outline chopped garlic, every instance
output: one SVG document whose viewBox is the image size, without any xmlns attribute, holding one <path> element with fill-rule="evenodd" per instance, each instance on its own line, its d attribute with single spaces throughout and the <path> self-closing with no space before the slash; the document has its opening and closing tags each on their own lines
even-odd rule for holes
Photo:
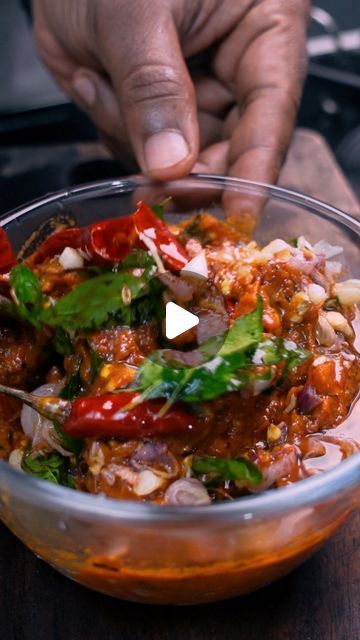
<svg viewBox="0 0 360 640">
<path fill-rule="evenodd" d="M 360 304 L 360 279 L 351 279 L 346 281 L 335 284 L 334 288 L 334 292 L 335 296 L 339 299 L 340 304 L 345 306 L 349 305 Z"/>
<path fill-rule="evenodd" d="M 219 283 L 221 291 L 224 296 L 227 296 L 231 294 L 232 284 L 228 277 L 227 279 L 225 276 Z"/>
<path fill-rule="evenodd" d="M 316 332 L 316 336 L 318 341 L 321 346 L 332 346 L 336 341 L 336 334 L 332 326 L 324 316 L 320 315 L 318 319 L 317 327 Z"/>
<path fill-rule="evenodd" d="M 264 264 L 266 263 L 273 258 L 273 254 L 269 252 L 264 250 L 260 251 L 261 250 L 255 250 L 251 255 L 243 261 L 248 263 L 255 264 Z"/>
<path fill-rule="evenodd" d="M 289 318 L 291 322 L 298 323 L 302 322 L 303 318 L 310 307 L 310 300 L 308 295 L 304 292 L 297 292 L 293 297 L 291 303 L 293 310 Z"/>
<path fill-rule="evenodd" d="M 158 476 L 150 470 L 144 470 L 139 473 L 134 486 L 134 491 L 136 495 L 140 496 L 144 496 L 149 495 L 164 485 L 164 479 Z"/>
<path fill-rule="evenodd" d="M 314 359 L 313 363 L 312 364 L 313 367 L 316 367 L 325 363 L 329 361 L 330 359 L 327 357 L 323 355 L 321 355 Z"/>
<path fill-rule="evenodd" d="M 325 314 L 326 319 L 335 331 L 339 331 L 344 335 L 349 338 L 353 337 L 353 331 L 348 321 L 343 315 L 339 313 L 334 311 L 330 311 Z"/>
<path fill-rule="evenodd" d="M 325 289 L 320 285 L 313 283 L 309 285 L 308 290 L 307 292 L 311 302 L 314 304 L 322 304 L 326 301 L 327 295 Z"/>
<path fill-rule="evenodd" d="M 23 451 L 19 449 L 14 449 L 10 454 L 8 461 L 10 465 L 14 468 L 18 470 L 22 470 L 21 466 L 23 455 Z"/>
<path fill-rule="evenodd" d="M 69 270 L 80 269 L 84 267 L 84 259 L 76 249 L 70 247 L 66 247 L 61 254 L 59 258 L 59 261 L 64 270 Z"/>
<path fill-rule="evenodd" d="M 284 408 L 285 413 L 290 413 L 296 406 L 297 402 L 297 398 L 296 394 L 292 393 L 288 404 L 285 409 Z"/>
<path fill-rule="evenodd" d="M 89 470 L 93 476 L 97 476 L 100 472 L 104 466 L 105 462 L 104 453 L 99 443 L 99 442 L 94 441 L 91 446 L 89 453 Z"/>
<path fill-rule="evenodd" d="M 280 252 L 286 250 L 291 252 L 292 253 L 293 251 L 293 247 L 281 239 L 276 239 L 272 241 L 262 249 L 262 252 L 266 254 L 275 255 Z"/>
</svg>

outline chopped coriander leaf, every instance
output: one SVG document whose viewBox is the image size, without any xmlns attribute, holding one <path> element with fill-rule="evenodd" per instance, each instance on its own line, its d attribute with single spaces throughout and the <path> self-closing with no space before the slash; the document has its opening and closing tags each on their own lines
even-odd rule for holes
<svg viewBox="0 0 360 640">
<path fill-rule="evenodd" d="M 166 350 L 155 351 L 140 367 L 135 383 L 147 399 L 163 397 L 168 400 L 173 397 L 189 403 L 211 400 L 227 392 L 233 392 L 252 385 L 256 380 L 271 379 L 271 366 L 282 361 L 286 362 L 283 375 L 308 358 L 310 354 L 289 341 L 278 338 L 262 341 L 262 303 L 259 299 L 256 309 L 236 320 L 225 336 L 221 347 L 213 358 L 206 361 L 203 354 L 210 353 L 216 344 L 213 339 L 198 349 L 180 356 L 178 351 Z M 268 370 L 264 372 L 264 365 L 268 366 Z M 262 359 L 254 359 L 260 355 Z M 255 368 L 261 364 L 260 370 Z M 191 362 L 191 367 L 185 364 Z"/>
<path fill-rule="evenodd" d="M 248 376 L 242 369 L 251 362 L 251 355 L 255 349 L 262 334 L 262 304 L 260 300 L 254 311 L 239 318 L 221 340 L 222 346 L 216 355 L 208 361 L 203 359 L 207 352 L 211 353 L 218 344 L 216 340 L 212 339 L 193 352 L 188 352 L 193 356 L 200 356 L 201 365 L 193 367 L 187 367 L 182 364 L 179 368 L 169 367 L 164 362 L 172 365 L 171 356 L 178 353 L 170 350 L 161 350 L 153 353 L 140 367 L 137 378 L 137 385 L 143 392 L 150 393 L 150 398 L 163 397 L 168 399 L 175 394 L 178 386 L 182 388 L 177 397 L 186 402 L 196 402 L 210 400 L 228 391 L 234 391 L 244 387 L 248 381 Z"/>
<path fill-rule="evenodd" d="M 125 273 L 114 273 L 110 272 L 90 279 L 82 283 L 58 301 L 55 305 L 43 310 L 41 317 L 42 321 L 46 324 L 66 330 L 93 329 L 103 326 L 110 320 L 130 324 L 131 318 L 131 301 L 146 295 L 146 286 L 151 279 L 152 269 L 145 269 L 142 275 L 138 277 Z M 124 294 L 126 290 L 126 299 Z"/>
<path fill-rule="evenodd" d="M 140 325 L 145 323 L 154 318 L 160 323 L 161 323 L 165 316 L 165 306 L 162 302 L 161 294 L 165 288 L 157 278 L 153 278 L 149 283 L 147 289 L 147 295 L 136 299 L 131 306 L 131 325 Z"/>
<path fill-rule="evenodd" d="M 152 257 L 147 251 L 140 249 L 134 249 L 121 263 L 117 271 L 120 272 L 129 269 L 140 268 L 144 268 L 148 269 L 156 265 Z"/>
<path fill-rule="evenodd" d="M 288 244 L 295 248 L 297 248 L 298 244 L 298 238 L 292 238 L 288 240 Z"/>
<path fill-rule="evenodd" d="M 277 364 L 282 361 L 285 362 L 285 366 L 283 374 L 286 374 L 310 358 L 311 353 L 301 347 L 299 347 L 292 341 L 280 338 L 281 337 L 274 337 L 263 341 L 259 345 L 253 357 L 253 363 L 258 364 L 272 365 Z"/>
<path fill-rule="evenodd" d="M 203 230 L 201 226 L 202 218 L 201 214 L 196 214 L 193 218 L 188 225 L 184 228 L 183 233 L 187 236 L 193 238 L 197 238 L 202 244 L 206 244 Z"/>
<path fill-rule="evenodd" d="M 12 268 L 10 275 L 10 285 L 14 293 L 18 314 L 20 318 L 31 323 L 36 328 L 41 328 L 41 315 L 43 299 L 39 281 L 35 274 L 26 265 L 20 264 Z"/>
<path fill-rule="evenodd" d="M 56 331 L 54 336 L 52 340 L 52 343 L 56 351 L 59 355 L 66 356 L 73 354 L 73 348 L 71 340 L 69 334 L 59 327 Z"/>
<path fill-rule="evenodd" d="M 48 455 L 41 454 L 36 456 L 31 454 L 29 446 L 25 451 L 22 459 L 21 466 L 22 470 L 29 474 L 41 479 L 46 480 L 55 484 L 67 485 L 67 463 L 66 458 L 57 453 L 52 453 Z"/>
<path fill-rule="evenodd" d="M 248 459 L 241 456 L 234 459 L 230 459 L 210 456 L 199 457 L 195 456 L 192 461 L 192 470 L 198 475 L 207 475 L 206 482 L 214 482 L 232 481 L 246 485 L 257 485 L 261 483 L 262 479 L 262 474 L 258 467 Z"/>
</svg>

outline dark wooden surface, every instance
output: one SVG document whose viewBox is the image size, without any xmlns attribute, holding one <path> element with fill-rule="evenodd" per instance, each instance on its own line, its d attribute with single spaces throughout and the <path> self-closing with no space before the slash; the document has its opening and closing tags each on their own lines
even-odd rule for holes
<svg viewBox="0 0 360 640">
<path fill-rule="evenodd" d="M 0 557 L 0 632 L 2 640 L 250 640 L 360 640 L 360 609 L 359 605 L 360 585 L 360 513 L 337 533 L 320 552 L 291 574 L 256 593 L 240 598 L 219 603 L 194 607 L 159 607 L 139 605 L 116 600 L 88 590 L 70 581 L 36 558 L 4 528 L 0 527 L 1 552 Z"/>
<path fill-rule="evenodd" d="M 0 525 L 0 640 L 258 640 L 360 640 L 360 514 L 356 514 L 314 557 L 288 576 L 254 594 L 222 603 L 185 608 L 144 606 L 115 600 L 88 590 L 66 579 L 33 555 L 4 527 Z M 359 211 L 357 202 L 322 139 L 308 132 L 300 131 L 296 135 L 281 183 L 321 198 L 355 214 Z"/>
</svg>

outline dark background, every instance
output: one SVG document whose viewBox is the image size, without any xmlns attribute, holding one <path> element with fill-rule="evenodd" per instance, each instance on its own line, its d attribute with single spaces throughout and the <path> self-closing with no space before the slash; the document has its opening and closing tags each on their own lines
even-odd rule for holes
<svg viewBox="0 0 360 640">
<path fill-rule="evenodd" d="M 193 607 L 161 607 L 140 605 L 113 599 L 85 589 L 58 574 L 28 551 L 4 528 L 0 528 L 1 551 L 0 556 L 0 591 L 1 595 L 0 632 L 2 640 L 360 640 L 359 594 L 360 578 L 360 540 L 359 536 L 360 514 L 347 523 L 315 556 L 285 578 L 253 594 L 225 602 Z"/>
<path fill-rule="evenodd" d="M 32 188 L 17 189 L 17 183 L 26 185 L 25 171 L 19 156 L 15 168 L 12 154 L 10 163 L 7 150 L 30 145 L 52 145 L 60 143 L 96 140 L 96 133 L 88 119 L 76 109 L 58 89 L 37 58 L 29 24 L 19 0 L 1 0 L 0 5 L 0 195 L 0 215 L 30 199 L 67 186 L 53 176 L 61 171 L 61 166 L 50 175 L 45 174 L 48 155 L 43 156 L 43 165 L 36 176 L 32 173 L 26 177 Z M 311 58 L 297 125 L 317 130 L 325 137 L 356 193 L 360 196 L 360 45 L 357 51 Z M 315 4 L 331 13 L 341 31 L 353 31 L 358 29 L 360 42 L 360 0 L 318 0 Z M 88 182 L 96 179 L 117 176 L 124 173 L 124 168 L 110 163 L 105 167 L 94 166 L 88 171 L 75 172 L 77 181 Z M 324 31 L 312 21 L 309 32 L 310 36 L 324 35 Z"/>
<path fill-rule="evenodd" d="M 32 105 L 39 103 L 50 103 L 55 99 L 61 99 L 60 94 L 48 74 L 39 63 L 24 13 L 21 9 L 19 0 L 1 0 L 0 9 L 0 112 L 9 109 L 20 108 L 27 104 Z M 319 0 L 313 4 L 330 12 L 335 18 L 340 28 L 346 30 L 360 28 L 360 2 L 356 0 Z M 322 32 L 312 27 L 312 32 L 318 34 Z"/>
</svg>

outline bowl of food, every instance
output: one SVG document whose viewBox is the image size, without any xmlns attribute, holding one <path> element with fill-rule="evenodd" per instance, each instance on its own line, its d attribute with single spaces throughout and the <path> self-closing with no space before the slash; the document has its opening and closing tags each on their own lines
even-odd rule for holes
<svg viewBox="0 0 360 640">
<path fill-rule="evenodd" d="M 156 186 L 140 176 L 88 185 L 43 198 L 2 219 L 0 270 L 0 518 L 33 552 L 70 578 L 111 596 L 147 603 L 190 604 L 213 601 L 247 593 L 284 575 L 315 551 L 360 504 L 359 329 L 356 303 L 360 302 L 359 257 L 360 223 L 346 214 L 306 196 L 275 187 L 230 178 L 197 175 Z M 249 211 L 262 209 L 255 229 Z"/>
</svg>

